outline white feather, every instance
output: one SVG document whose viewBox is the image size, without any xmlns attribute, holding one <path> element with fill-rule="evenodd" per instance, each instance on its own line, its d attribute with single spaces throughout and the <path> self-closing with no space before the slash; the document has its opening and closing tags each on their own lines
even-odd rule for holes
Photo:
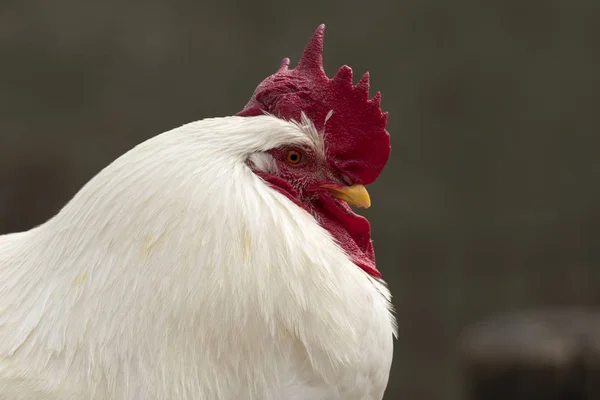
<svg viewBox="0 0 600 400">
<path fill-rule="evenodd" d="M 327 232 L 311 216 L 262 181 L 245 163 L 253 154 L 286 144 L 315 146 L 314 137 L 297 124 L 283 121 L 271 116 L 214 118 L 195 122 L 154 137 L 126 153 L 94 177 L 53 219 L 27 232 L 0 236 L 0 399 L 218 399 L 227 400 L 326 399 L 381 399 L 387 382 L 392 354 L 393 319 L 387 288 L 355 266 Z"/>
</svg>

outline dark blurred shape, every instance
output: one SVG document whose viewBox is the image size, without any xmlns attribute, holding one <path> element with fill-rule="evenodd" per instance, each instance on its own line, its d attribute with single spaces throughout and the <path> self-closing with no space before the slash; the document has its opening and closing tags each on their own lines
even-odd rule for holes
<svg viewBox="0 0 600 400">
<path fill-rule="evenodd" d="M 467 384 L 467 400 L 600 400 L 600 312 L 563 309 L 511 314 L 488 319 L 469 328 L 463 338 L 463 362 Z"/>
</svg>

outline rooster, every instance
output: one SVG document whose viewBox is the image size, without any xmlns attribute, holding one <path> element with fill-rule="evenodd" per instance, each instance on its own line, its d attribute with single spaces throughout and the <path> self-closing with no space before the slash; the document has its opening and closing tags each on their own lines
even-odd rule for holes
<svg viewBox="0 0 600 400">
<path fill-rule="evenodd" d="M 388 381 L 396 326 L 388 291 L 375 264 L 369 221 L 353 212 L 350 206 L 369 207 L 370 200 L 365 186 L 376 180 L 391 153 L 386 114 L 380 111 L 380 94 L 369 100 L 369 73 L 353 86 L 351 69 L 343 65 L 332 80 L 325 75 L 322 64 L 324 24 L 313 35 L 296 68 L 290 69 L 287 57 L 275 74 L 262 81 L 247 104 L 236 116 L 199 120 L 151 138 L 123 155 L 95 176 L 52 219 L 28 231 L 0 236 L 0 399 L 36 399 L 359 400 L 381 399 Z"/>
</svg>

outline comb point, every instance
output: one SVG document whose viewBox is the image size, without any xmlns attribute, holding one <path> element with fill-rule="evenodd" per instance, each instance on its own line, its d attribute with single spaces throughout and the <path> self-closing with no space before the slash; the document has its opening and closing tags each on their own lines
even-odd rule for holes
<svg viewBox="0 0 600 400">
<path fill-rule="evenodd" d="M 323 61 L 322 57 L 324 36 L 325 25 L 321 24 L 316 30 L 309 41 L 296 68 L 299 70 L 322 69 Z"/>
<path fill-rule="evenodd" d="M 347 86 L 352 86 L 353 72 L 352 70 L 349 66 L 345 65 L 341 67 L 340 67 L 333 79 L 333 81 L 337 84 L 341 84 Z"/>
<path fill-rule="evenodd" d="M 380 107 L 381 99 L 381 93 L 378 91 L 375 95 L 371 101 L 375 106 L 379 108 Z"/>
<path fill-rule="evenodd" d="M 287 58 L 283 58 L 277 71 L 278 72 L 280 72 L 287 71 L 290 64 L 290 59 L 286 57 Z"/>
<path fill-rule="evenodd" d="M 364 93 L 368 99 L 368 95 L 370 86 L 370 77 L 369 72 L 365 72 L 356 86 L 355 86 L 357 90 Z"/>
</svg>

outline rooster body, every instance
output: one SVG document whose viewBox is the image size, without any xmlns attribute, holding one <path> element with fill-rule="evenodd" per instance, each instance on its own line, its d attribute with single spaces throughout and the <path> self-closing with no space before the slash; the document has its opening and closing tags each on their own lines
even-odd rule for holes
<svg viewBox="0 0 600 400">
<path fill-rule="evenodd" d="M 324 400 L 381 399 L 388 380 L 395 327 L 388 290 L 382 280 L 360 268 L 313 214 L 260 177 L 277 169 L 269 150 L 285 147 L 322 150 L 324 141 L 308 117 L 296 123 L 269 115 L 204 119 L 151 138 L 122 156 L 89 181 L 55 217 L 30 231 L 0 236 L 0 399 L 121 399 Z"/>
</svg>

